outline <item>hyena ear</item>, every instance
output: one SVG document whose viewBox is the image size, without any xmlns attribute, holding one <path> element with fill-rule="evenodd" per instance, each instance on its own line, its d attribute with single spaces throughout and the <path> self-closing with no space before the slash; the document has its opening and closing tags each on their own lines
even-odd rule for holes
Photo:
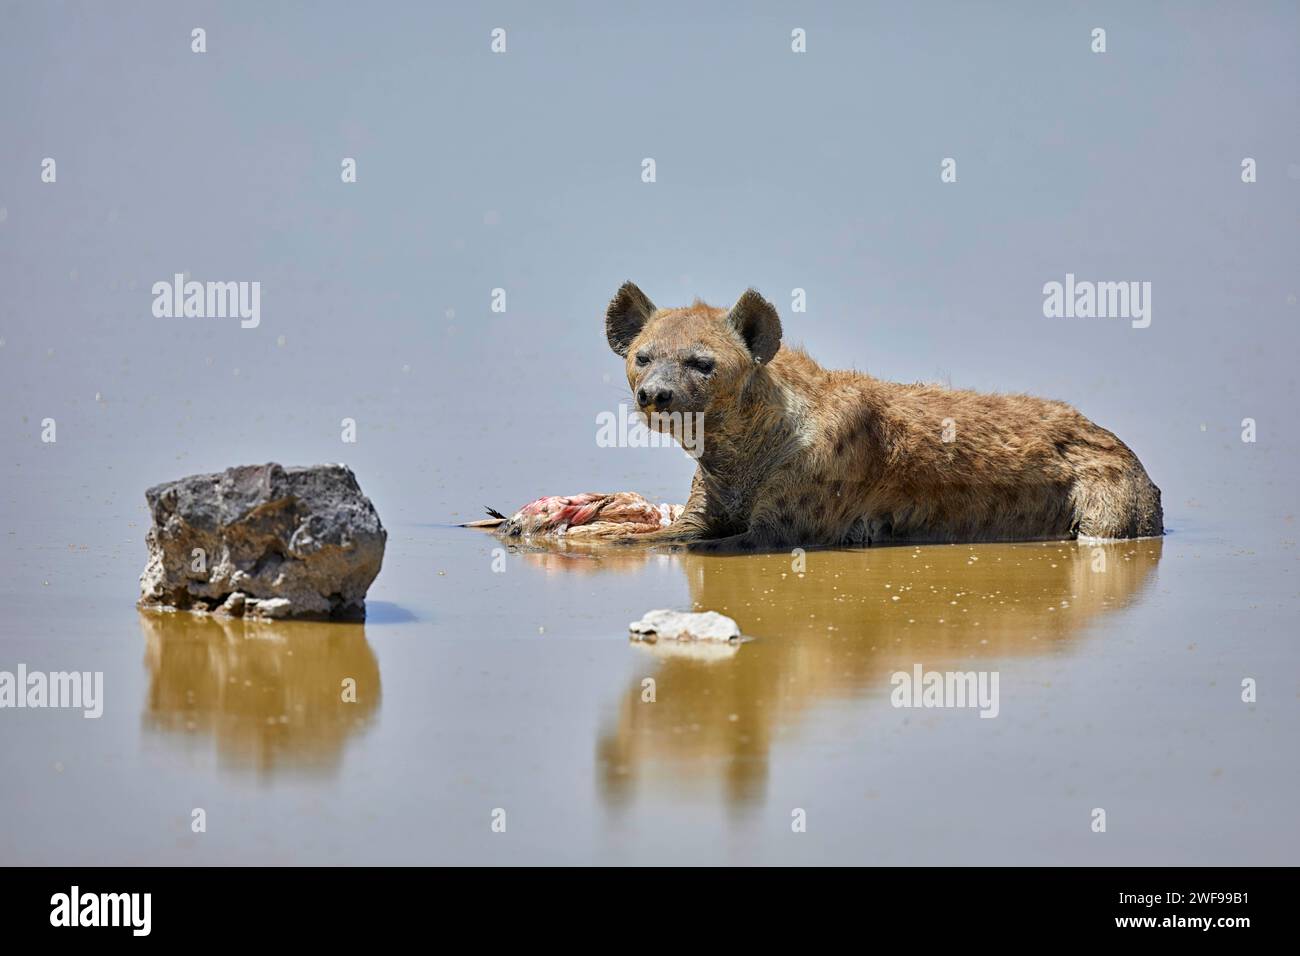
<svg viewBox="0 0 1300 956">
<path fill-rule="evenodd" d="M 606 314 L 606 331 L 609 344 L 612 350 L 621 356 L 626 356 L 631 344 L 651 315 L 656 311 L 656 307 L 634 283 L 627 281 L 619 288 L 609 305 Z"/>
<path fill-rule="evenodd" d="M 740 333 L 756 362 L 763 364 L 769 363 L 779 350 L 782 334 L 780 319 L 774 306 L 751 287 L 742 295 L 730 311 L 728 319 L 735 329 Z"/>
</svg>

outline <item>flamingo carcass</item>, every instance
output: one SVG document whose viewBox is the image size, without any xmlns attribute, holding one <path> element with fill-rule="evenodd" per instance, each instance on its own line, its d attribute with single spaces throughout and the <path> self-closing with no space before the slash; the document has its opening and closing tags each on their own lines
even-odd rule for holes
<svg viewBox="0 0 1300 956">
<path fill-rule="evenodd" d="M 510 537 L 559 536 L 593 539 L 610 538 L 653 532 L 669 525 L 682 513 L 683 505 L 655 505 L 641 495 L 633 492 L 585 493 L 573 495 L 542 497 L 527 504 L 509 517 L 489 508 L 489 518 L 467 523 L 466 527 L 495 528 L 499 534 Z"/>
</svg>

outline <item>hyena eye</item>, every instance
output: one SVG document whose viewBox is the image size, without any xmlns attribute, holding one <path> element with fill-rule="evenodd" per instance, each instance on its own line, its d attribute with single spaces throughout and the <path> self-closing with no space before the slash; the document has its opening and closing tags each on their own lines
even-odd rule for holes
<svg viewBox="0 0 1300 956">
<path fill-rule="evenodd" d="M 686 360 L 685 364 L 689 367 L 705 375 L 709 374 L 713 371 L 715 364 L 713 360 L 705 357 L 693 357 Z"/>
<path fill-rule="evenodd" d="M 635 361 L 637 366 L 643 367 L 651 363 L 650 356 L 644 353 L 640 353 L 636 355 Z"/>
</svg>

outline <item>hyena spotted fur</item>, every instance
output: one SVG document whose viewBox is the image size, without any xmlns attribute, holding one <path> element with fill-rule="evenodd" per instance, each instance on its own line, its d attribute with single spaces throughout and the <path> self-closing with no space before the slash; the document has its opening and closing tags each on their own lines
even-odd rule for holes
<svg viewBox="0 0 1300 956">
<path fill-rule="evenodd" d="M 984 394 L 932 385 L 890 383 L 855 371 L 826 371 L 801 349 L 782 345 L 782 326 L 775 308 L 754 290 L 747 290 L 728 312 L 697 301 L 687 308 L 659 309 L 630 281 L 620 288 L 607 309 L 606 330 L 610 347 L 625 360 L 629 385 L 641 411 L 661 430 L 690 413 L 703 413 L 703 440 L 686 509 L 668 528 L 635 537 L 638 542 L 681 542 L 698 551 L 759 551 L 801 546 L 862 546 L 893 542 L 954 542 L 1144 537 L 1163 534 L 1160 494 L 1136 456 L 1119 439 L 1066 404 L 1023 395 Z"/>
</svg>

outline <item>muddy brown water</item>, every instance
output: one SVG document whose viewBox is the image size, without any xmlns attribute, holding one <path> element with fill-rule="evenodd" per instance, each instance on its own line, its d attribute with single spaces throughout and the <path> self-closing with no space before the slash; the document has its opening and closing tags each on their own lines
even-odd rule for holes
<svg viewBox="0 0 1300 956">
<path fill-rule="evenodd" d="M 1221 667 L 1242 634 L 1189 629 L 1178 581 L 1206 557 L 1190 540 L 937 546 L 727 557 L 595 548 L 508 549 L 484 531 L 419 526 L 396 530 L 366 624 L 256 623 L 118 607 L 64 617 L 59 633 L 3 642 L 6 653 L 53 670 L 76 663 L 105 670 L 105 712 L 98 721 L 65 711 L 8 710 L 1 795 L 11 814 L 0 849 L 11 862 L 838 862 L 1281 861 L 1291 847 L 1268 837 L 1260 822 L 1278 816 L 1296 771 L 1288 762 L 1258 763 L 1259 746 L 1283 746 L 1290 727 L 1238 699 L 1234 670 Z M 975 709 L 909 709 L 892 706 L 892 674 L 924 670 L 998 673 L 998 716 L 984 720 Z M 629 642 L 625 625 L 653 606 L 714 609 L 735 617 L 752 641 L 715 648 Z M 1196 819 L 1219 819 L 1235 836 L 1187 841 L 1187 827 Z M 1092 834 L 1089 814 L 1107 808 L 1108 833 Z M 192 809 L 206 811 L 207 833 L 190 832 Z M 496 809 L 506 810 L 506 833 L 490 830 Z M 1260 670 L 1261 685 L 1275 694 L 1277 675 Z M 796 810 L 808 820 L 804 834 L 790 830 Z M 342 700 L 339 687 L 351 679 L 356 702 Z M 384 599 L 395 592 L 414 596 L 405 606 Z"/>
</svg>

